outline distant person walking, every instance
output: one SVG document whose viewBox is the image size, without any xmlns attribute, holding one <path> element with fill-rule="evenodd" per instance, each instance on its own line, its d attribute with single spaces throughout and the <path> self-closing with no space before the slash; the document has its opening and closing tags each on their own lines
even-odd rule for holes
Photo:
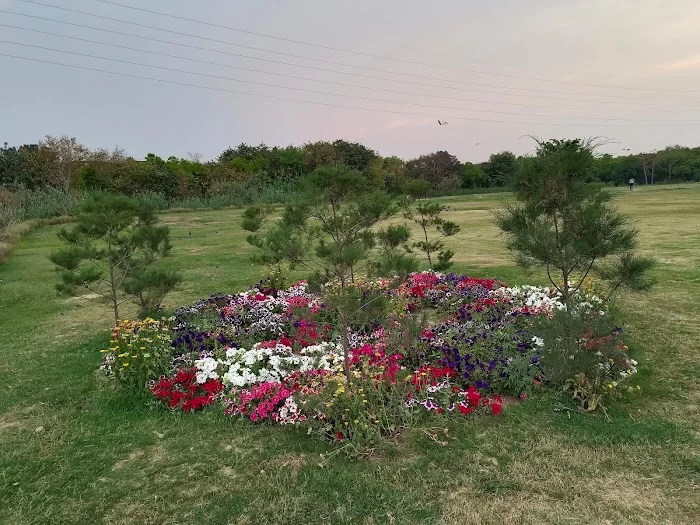
<svg viewBox="0 0 700 525">
<path fill-rule="evenodd" d="M 630 190 L 632 191 L 635 183 L 635 179 L 634 178 L 630 178 L 628 182 Z"/>
</svg>

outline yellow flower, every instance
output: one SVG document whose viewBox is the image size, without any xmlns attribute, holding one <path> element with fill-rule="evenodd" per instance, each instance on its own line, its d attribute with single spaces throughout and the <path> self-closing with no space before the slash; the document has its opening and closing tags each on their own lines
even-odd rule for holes
<svg viewBox="0 0 700 525">
<path fill-rule="evenodd" d="M 613 384 L 611 383 L 607 386 L 611 389 L 613 388 Z"/>
<path fill-rule="evenodd" d="M 357 419 L 353 421 L 354 424 L 358 424 L 359 423 L 359 419 L 358 421 Z"/>
<path fill-rule="evenodd" d="M 123 358 L 128 356 L 128 353 L 121 353 L 116 357 L 121 358 Z"/>
<path fill-rule="evenodd" d="M 126 361 L 122 366 L 124 367 L 128 367 L 129 365 L 128 361 L 127 363 Z"/>
</svg>

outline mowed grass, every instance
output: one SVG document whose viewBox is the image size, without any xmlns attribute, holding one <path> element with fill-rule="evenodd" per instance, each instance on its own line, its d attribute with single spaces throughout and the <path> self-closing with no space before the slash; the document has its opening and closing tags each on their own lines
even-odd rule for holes
<svg viewBox="0 0 700 525">
<path fill-rule="evenodd" d="M 146 401 L 123 398 L 95 372 L 108 337 L 109 311 L 91 300 L 59 298 L 54 291 L 55 275 L 46 256 L 58 246 L 55 226 L 29 233 L 0 272 L 0 524 L 105 523 L 109 524 L 400 523 L 470 524 L 571 523 L 700 523 L 700 266 L 700 184 L 618 191 L 618 204 L 640 231 L 640 251 L 659 258 L 658 287 L 649 295 L 625 297 L 621 304 L 626 328 L 635 341 L 631 350 L 640 362 L 642 394 L 612 406 L 612 421 L 557 408 L 560 398 L 553 394 L 508 407 L 500 418 L 436 420 L 432 427 L 412 430 L 363 459 L 349 460 L 329 445 L 293 429 L 248 425 L 223 416 L 218 409 L 188 416 L 147 407 Z M 170 264 L 184 273 L 184 286 L 167 300 L 172 309 L 218 291 L 238 291 L 259 280 L 260 270 L 248 261 L 251 251 L 239 226 L 240 210 L 171 213 L 162 218 L 172 227 L 174 250 Z M 463 229 L 449 241 L 457 253 L 455 269 L 475 275 L 499 277 L 511 283 L 542 282 L 541 274 L 528 275 L 514 266 L 492 221 L 492 211 L 511 196 L 498 194 L 443 199 L 454 209 L 448 213 Z"/>
</svg>

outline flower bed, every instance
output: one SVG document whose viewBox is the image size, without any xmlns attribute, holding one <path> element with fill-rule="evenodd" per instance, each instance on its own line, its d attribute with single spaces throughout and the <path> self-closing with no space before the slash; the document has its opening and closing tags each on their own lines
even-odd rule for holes
<svg viewBox="0 0 700 525">
<path fill-rule="evenodd" d="M 527 286 L 509 288 L 499 281 L 425 272 L 411 275 L 405 282 L 375 281 L 356 285 L 384 295 L 388 305 L 382 319 L 370 324 L 352 325 L 346 337 L 350 344 L 348 368 L 352 382 L 347 381 L 338 321 L 335 312 L 301 282 L 283 291 L 261 285 L 235 295 L 216 295 L 178 310 L 173 318 L 164 321 L 124 322 L 115 328 L 110 349 L 104 351 L 103 369 L 125 383 L 134 375 L 141 387 L 146 376 L 152 393 L 169 407 L 187 412 L 219 403 L 228 415 L 247 419 L 254 423 L 307 424 L 333 440 L 348 439 L 370 443 L 423 415 L 501 414 L 504 395 L 524 398 L 537 385 L 547 384 L 548 374 L 542 362 L 552 350 L 539 334 L 539 327 L 565 308 L 557 294 L 550 289 Z M 570 375 L 567 384 L 576 399 L 590 398 L 588 390 L 607 381 L 616 387 L 636 372 L 617 331 L 607 334 L 591 333 L 575 341 L 586 358 L 595 360 L 595 378 L 588 369 Z M 577 312 L 599 318 L 605 315 L 602 303 L 593 294 L 581 291 L 574 304 Z M 406 324 L 428 309 L 433 320 L 413 339 L 391 337 L 397 333 L 407 334 Z"/>
</svg>

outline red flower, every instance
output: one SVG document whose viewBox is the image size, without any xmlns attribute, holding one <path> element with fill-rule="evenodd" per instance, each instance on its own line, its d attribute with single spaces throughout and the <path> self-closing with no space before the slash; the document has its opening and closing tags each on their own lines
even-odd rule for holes
<svg viewBox="0 0 700 525">
<path fill-rule="evenodd" d="M 179 369 L 173 378 L 162 378 L 150 389 L 155 397 L 166 402 L 170 408 L 174 409 L 180 407 L 184 412 L 188 412 L 202 408 L 215 402 L 217 394 L 223 390 L 223 385 L 220 380 L 209 380 L 200 386 L 196 381 L 196 369 L 193 368 L 189 369 Z"/>
<path fill-rule="evenodd" d="M 470 405 L 475 406 L 477 406 L 482 397 L 480 393 L 476 390 L 476 389 L 473 385 L 468 388 L 466 396 Z"/>
<path fill-rule="evenodd" d="M 430 330 L 426 329 L 421 333 L 421 337 L 427 339 L 432 339 L 435 337 L 433 332 Z"/>
<path fill-rule="evenodd" d="M 458 405 L 458 409 L 462 414 L 467 415 L 473 412 L 474 412 L 475 408 L 472 406 L 465 406 L 465 405 L 461 403 L 459 404 Z"/>
</svg>

